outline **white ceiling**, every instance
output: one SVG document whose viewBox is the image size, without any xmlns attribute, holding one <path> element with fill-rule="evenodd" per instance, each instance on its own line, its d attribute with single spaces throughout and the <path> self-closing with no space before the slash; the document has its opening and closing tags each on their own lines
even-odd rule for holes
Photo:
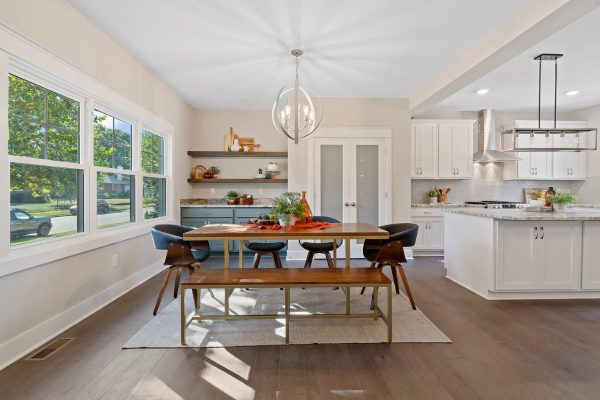
<svg viewBox="0 0 600 400">
<path fill-rule="evenodd" d="M 216 0 L 210 1 L 188 0 L 69 0 L 87 17 L 164 80 L 194 106 L 210 108 L 269 108 L 280 87 L 293 80 L 294 68 L 290 50 L 297 47 L 305 50 L 300 63 L 300 78 L 304 85 L 324 97 L 410 97 L 462 54 L 524 9 L 530 1 L 522 0 L 374 0 Z M 519 70 L 519 75 L 528 76 L 526 71 Z"/>
<path fill-rule="evenodd" d="M 461 90 L 434 107 L 437 111 L 465 111 L 492 108 L 501 111 L 537 111 L 538 103 L 538 79 L 539 63 L 532 58 L 541 53 L 561 53 L 565 55 L 558 61 L 558 111 L 568 112 L 600 104 L 600 29 L 600 8 L 581 18 L 485 76 Z M 552 111 L 554 102 L 554 64 L 546 61 L 542 68 L 542 111 Z M 490 92 L 484 96 L 477 95 L 475 91 L 481 88 L 489 88 Z M 581 90 L 577 96 L 567 96 L 563 93 L 570 90 Z"/>
</svg>

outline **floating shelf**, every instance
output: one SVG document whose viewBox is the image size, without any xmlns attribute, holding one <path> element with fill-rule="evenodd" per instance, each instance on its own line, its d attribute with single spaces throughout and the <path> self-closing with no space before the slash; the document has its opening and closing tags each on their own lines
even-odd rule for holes
<svg viewBox="0 0 600 400">
<path fill-rule="evenodd" d="M 278 179 L 280 178 L 274 179 L 222 179 L 218 178 L 216 179 L 188 179 L 189 183 L 214 184 L 223 183 L 252 183 L 281 184 L 288 183 L 288 179 Z"/>
<path fill-rule="evenodd" d="M 192 157 L 199 158 L 288 158 L 288 152 L 237 152 L 215 151 L 188 151 L 187 154 Z"/>
</svg>

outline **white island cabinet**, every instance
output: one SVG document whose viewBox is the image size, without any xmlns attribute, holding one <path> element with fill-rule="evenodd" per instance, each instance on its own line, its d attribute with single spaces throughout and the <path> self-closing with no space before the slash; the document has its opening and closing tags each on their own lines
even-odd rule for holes
<svg viewBox="0 0 600 400">
<path fill-rule="evenodd" d="M 448 278 L 488 299 L 550 299 L 573 298 L 600 298 L 600 212 L 592 210 L 561 213 L 534 213 L 517 210 L 465 209 L 446 209 L 444 238 L 445 262 Z"/>
</svg>

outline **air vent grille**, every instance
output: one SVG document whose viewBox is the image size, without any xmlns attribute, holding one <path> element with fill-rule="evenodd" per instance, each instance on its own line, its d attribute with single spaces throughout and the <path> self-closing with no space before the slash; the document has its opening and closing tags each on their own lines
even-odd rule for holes
<svg viewBox="0 0 600 400">
<path fill-rule="evenodd" d="M 46 359 L 71 342 L 75 338 L 58 338 L 45 346 L 26 358 L 26 360 L 33 360 L 38 361 Z"/>
</svg>

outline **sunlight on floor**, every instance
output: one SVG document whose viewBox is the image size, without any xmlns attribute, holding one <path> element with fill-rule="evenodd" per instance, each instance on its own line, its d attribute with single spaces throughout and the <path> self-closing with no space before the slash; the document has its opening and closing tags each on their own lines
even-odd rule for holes
<svg viewBox="0 0 600 400">
<path fill-rule="evenodd" d="M 204 362 L 205 367 L 200 374 L 200 377 L 217 389 L 234 399 L 239 400 L 253 400 L 255 396 L 255 390 L 235 377 L 220 369 L 212 365 L 208 362 Z"/>
<path fill-rule="evenodd" d="M 150 376 L 141 380 L 132 390 L 129 397 L 132 398 L 159 398 L 165 400 L 183 400 L 183 398 L 170 388 L 161 380 L 154 376 Z"/>
<path fill-rule="evenodd" d="M 248 379 L 250 374 L 251 366 L 247 364 L 243 361 L 232 354 L 225 348 L 208 348 L 205 353 L 205 357 L 217 364 L 228 370 L 244 379 Z"/>
</svg>

